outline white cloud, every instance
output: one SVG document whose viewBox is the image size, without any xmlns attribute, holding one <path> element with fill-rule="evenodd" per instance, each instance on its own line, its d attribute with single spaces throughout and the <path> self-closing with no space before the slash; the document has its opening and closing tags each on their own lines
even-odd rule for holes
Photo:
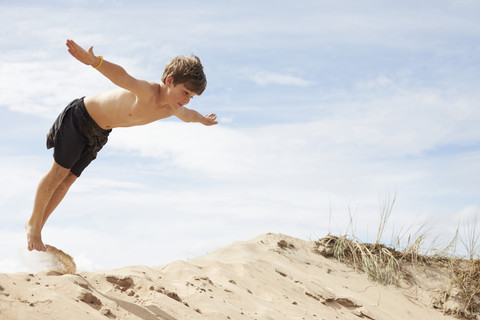
<svg viewBox="0 0 480 320">
<path fill-rule="evenodd" d="M 2 100 L 0 104 L 8 107 L 12 110 L 48 118 L 54 119 L 63 108 L 72 100 L 87 94 L 114 88 L 110 82 L 98 74 L 70 58 L 65 50 L 63 59 L 41 59 L 40 61 L 33 56 L 26 56 L 19 60 L 18 57 L 8 57 L 0 52 L 0 81 L 2 88 Z"/>
<path fill-rule="evenodd" d="M 314 84 L 314 82 L 308 81 L 296 76 L 271 72 L 258 71 L 251 74 L 249 74 L 249 78 L 258 84 L 263 85 L 273 84 L 286 85 L 290 85 L 302 87 L 310 86 Z"/>
<path fill-rule="evenodd" d="M 135 153 L 142 156 L 152 157 L 179 167 L 216 176 L 238 177 L 249 175 L 275 177 L 278 172 L 288 176 L 290 171 L 307 175 L 318 170 L 320 164 L 343 159 L 353 159 L 357 161 L 374 161 L 378 159 L 401 160 L 410 156 L 422 158 L 431 152 L 452 145 L 473 143 L 480 134 L 480 127 L 473 124 L 480 122 L 480 116 L 472 97 L 465 97 L 457 92 L 449 92 L 431 88 L 413 87 L 407 83 L 398 83 L 384 76 L 360 84 L 361 89 L 331 106 L 327 114 L 316 116 L 319 120 L 246 128 L 231 128 L 222 126 L 206 128 L 200 125 L 189 125 L 178 122 L 164 121 L 142 128 L 115 130 L 109 144 L 116 149 Z"/>
<path fill-rule="evenodd" d="M 476 205 L 470 205 L 463 208 L 459 211 L 455 213 L 456 220 L 460 221 L 464 223 L 473 223 L 475 220 L 480 218 L 480 207 Z"/>
</svg>

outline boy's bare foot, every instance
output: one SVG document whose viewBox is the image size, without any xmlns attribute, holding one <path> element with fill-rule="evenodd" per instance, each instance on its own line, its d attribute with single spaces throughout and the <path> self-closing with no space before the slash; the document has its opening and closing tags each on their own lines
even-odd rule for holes
<svg viewBox="0 0 480 320">
<path fill-rule="evenodd" d="M 25 225 L 25 229 L 27 234 L 28 250 L 30 251 L 34 250 L 41 251 L 46 251 L 46 249 L 42 241 L 41 236 L 41 230 L 39 230 L 30 224 L 28 221 Z"/>
</svg>

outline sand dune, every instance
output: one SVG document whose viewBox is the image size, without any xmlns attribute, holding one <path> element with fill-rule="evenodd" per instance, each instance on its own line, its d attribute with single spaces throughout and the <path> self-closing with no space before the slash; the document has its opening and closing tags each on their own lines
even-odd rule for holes
<svg viewBox="0 0 480 320">
<path fill-rule="evenodd" d="M 265 234 L 249 241 L 237 242 L 216 250 L 205 256 L 185 261 L 177 261 L 160 267 L 132 266 L 115 270 L 59 275 L 47 271 L 34 274 L 21 273 L 9 274 L 0 274 L 0 319 L 141 319 L 145 320 L 216 319 L 260 319 L 264 320 L 323 319 L 328 320 L 373 319 L 378 320 L 401 319 L 435 320 L 456 318 L 444 315 L 433 307 L 436 298 L 441 292 L 440 285 L 444 280 L 442 273 L 419 268 L 411 280 L 398 286 L 384 286 L 370 282 L 365 275 L 335 260 L 326 258 L 315 252 L 315 243 L 277 234 Z"/>
</svg>

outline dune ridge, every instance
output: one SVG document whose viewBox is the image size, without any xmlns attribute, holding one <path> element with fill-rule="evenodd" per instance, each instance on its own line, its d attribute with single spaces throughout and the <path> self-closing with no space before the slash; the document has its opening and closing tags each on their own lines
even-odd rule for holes
<svg viewBox="0 0 480 320">
<path fill-rule="evenodd" d="M 47 271 L 34 274 L 20 273 L 0 274 L 0 319 L 141 319 L 146 320 L 165 319 L 169 320 L 192 319 L 257 319 L 267 320 L 318 319 L 331 320 L 373 319 L 378 320 L 401 319 L 437 320 L 455 319 L 434 308 L 436 297 L 441 294 L 445 278 L 441 271 L 419 267 L 412 272 L 413 280 L 396 285 L 385 286 L 371 282 L 366 275 L 334 259 L 327 258 L 318 253 L 318 244 L 314 241 L 306 241 L 279 234 L 268 233 L 247 241 L 239 241 L 218 249 L 202 257 L 155 267 L 131 266 L 114 270 L 91 272 L 79 271 L 75 274 L 53 275 Z"/>
</svg>

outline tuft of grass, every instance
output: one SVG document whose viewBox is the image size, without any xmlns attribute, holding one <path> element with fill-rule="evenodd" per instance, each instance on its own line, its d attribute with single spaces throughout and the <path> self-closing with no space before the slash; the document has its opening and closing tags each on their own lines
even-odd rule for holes
<svg viewBox="0 0 480 320">
<path fill-rule="evenodd" d="M 380 204 L 381 208 L 380 216 L 380 220 L 377 233 L 376 244 L 379 244 L 383 235 L 385 228 L 390 217 L 396 200 L 396 194 L 394 194 L 392 198 L 390 195 L 387 195 Z"/>
<path fill-rule="evenodd" d="M 455 258 L 455 253 L 457 248 L 457 244 L 459 235 L 459 227 L 457 227 L 455 234 L 451 241 L 443 247 L 433 249 L 432 252 L 433 252 L 432 257 L 439 260 L 447 260 L 449 261 Z"/>
<path fill-rule="evenodd" d="M 409 234 L 407 241 L 402 251 L 403 255 L 403 259 L 408 261 L 415 262 L 424 261 L 423 257 L 425 256 L 423 253 L 424 244 L 429 235 L 425 228 L 425 224 L 422 224 L 417 228 L 413 234 Z M 428 248 L 427 251 L 431 251 Z"/>
<path fill-rule="evenodd" d="M 480 312 L 480 261 L 479 257 L 480 249 L 480 235 L 477 228 L 478 224 L 478 216 L 475 216 L 472 222 L 464 226 L 464 237 L 459 237 L 468 255 L 468 259 L 452 259 L 451 267 L 452 271 L 451 287 L 457 290 L 457 298 L 460 302 L 461 307 L 452 313 L 465 319 L 478 319 L 477 316 Z M 458 227 L 457 234 L 458 236 Z"/>
<path fill-rule="evenodd" d="M 385 285 L 398 285 L 401 279 L 411 279 L 409 273 L 405 267 L 409 265 L 414 266 L 419 263 L 432 266 L 436 265 L 436 262 L 445 261 L 440 264 L 446 267 L 451 275 L 450 283 L 446 285 L 444 295 L 440 300 L 440 307 L 448 301 L 454 301 L 458 307 L 443 311 L 447 314 L 451 314 L 463 319 L 477 319 L 475 315 L 480 314 L 480 259 L 470 260 L 450 257 L 443 255 L 439 257 L 440 253 L 450 252 L 453 240 L 447 247 L 440 250 L 433 256 L 420 255 L 418 251 L 419 243 L 424 240 L 421 236 L 416 240 L 412 240 L 413 245 L 403 251 L 397 251 L 380 244 L 368 244 L 349 239 L 345 236 L 340 237 L 329 235 L 317 241 L 316 252 L 327 257 L 333 257 L 365 273 L 370 280 Z"/>
<path fill-rule="evenodd" d="M 468 224 L 465 224 L 464 233 L 464 237 L 459 237 L 466 250 L 470 260 L 472 260 L 479 255 L 480 251 L 480 235 L 477 231 L 478 220 L 478 216 L 475 216 L 472 222 Z"/>
<path fill-rule="evenodd" d="M 380 244 L 367 244 L 348 239 L 346 236 L 339 237 L 333 236 L 327 236 L 317 242 L 318 247 L 322 247 L 324 250 L 319 252 L 323 255 L 328 256 L 332 256 L 342 262 L 347 263 L 360 270 L 366 273 L 370 280 L 386 285 L 395 284 L 398 282 L 400 269 L 398 258 L 401 254 Z"/>
<path fill-rule="evenodd" d="M 461 319 L 479 319 L 480 309 L 480 229 L 477 229 L 478 223 L 478 215 L 471 224 L 464 224 L 464 234 L 460 237 L 460 226 L 458 227 L 452 240 L 444 246 L 438 247 L 434 245 L 438 238 L 427 245 L 431 230 L 426 229 L 426 225 L 422 224 L 414 230 L 412 226 L 404 233 L 397 233 L 395 242 L 400 249 L 396 250 L 380 243 L 391 214 L 396 198 L 395 194 L 393 197 L 387 197 L 381 202 L 380 219 L 375 244 L 361 243 L 355 240 L 356 214 L 348 208 L 349 222 L 346 233 L 339 237 L 330 234 L 316 242 L 316 252 L 327 257 L 333 257 L 342 262 L 350 265 L 366 274 L 370 280 L 385 285 L 398 285 L 402 278 L 407 280 L 411 278 L 405 267 L 421 263 L 428 266 L 444 268 L 450 276 L 450 282 L 446 286 L 442 296 L 437 299 L 439 304 L 434 305 L 443 309 L 444 313 L 455 315 Z M 461 258 L 456 254 L 458 239 L 462 243 L 468 255 L 468 259 Z M 448 301 L 453 302 L 454 307 L 447 310 L 446 306 Z"/>
<path fill-rule="evenodd" d="M 476 315 L 480 314 L 480 259 L 475 260 L 470 260 L 456 261 L 456 263 L 452 263 L 453 275 L 451 282 L 452 287 L 458 290 L 458 299 L 460 302 L 460 309 L 450 312 L 465 319 L 477 319 Z"/>
</svg>

